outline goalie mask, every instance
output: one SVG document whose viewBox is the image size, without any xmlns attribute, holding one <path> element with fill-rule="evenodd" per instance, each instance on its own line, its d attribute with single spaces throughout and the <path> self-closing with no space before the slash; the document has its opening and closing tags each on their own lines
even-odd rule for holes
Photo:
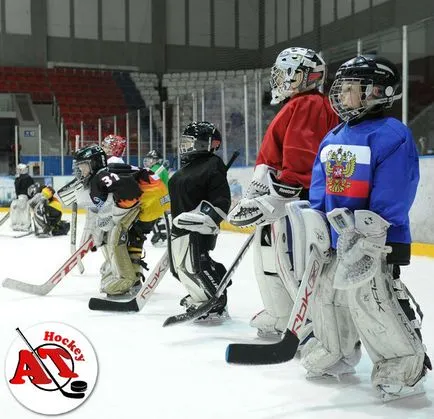
<svg viewBox="0 0 434 419">
<path fill-rule="evenodd" d="M 193 160 L 196 156 L 214 152 L 219 149 L 222 141 L 221 134 L 213 124 L 205 121 L 201 122 L 193 122 L 187 125 L 181 137 L 179 150 L 183 161 Z"/>
<path fill-rule="evenodd" d="M 16 175 L 18 176 L 23 174 L 27 174 L 29 171 L 28 165 L 24 164 L 25 163 L 21 163 L 16 166 Z"/>
<path fill-rule="evenodd" d="M 349 121 L 360 118 L 368 113 L 376 113 L 392 106 L 393 102 L 402 97 L 400 82 L 400 76 L 396 67 L 393 63 L 386 59 L 369 55 L 360 55 L 346 62 L 339 67 L 329 93 L 329 98 L 333 109 L 343 121 Z"/>
<path fill-rule="evenodd" d="M 272 91 L 272 97 L 271 104 L 276 104 L 299 93 L 319 88 L 324 83 L 326 75 L 326 65 L 322 58 L 313 50 L 304 48 L 292 47 L 280 52 L 271 70 L 271 76 L 270 83 Z"/>
<path fill-rule="evenodd" d="M 103 149 L 107 156 L 122 157 L 124 153 L 127 143 L 126 138 L 112 134 L 110 134 L 104 138 L 101 145 Z"/>
<path fill-rule="evenodd" d="M 107 168 L 107 157 L 103 149 L 99 146 L 94 145 L 82 148 L 75 153 L 73 157 L 73 171 L 77 179 L 82 181 L 86 185 L 95 174 L 101 170 Z"/>
</svg>

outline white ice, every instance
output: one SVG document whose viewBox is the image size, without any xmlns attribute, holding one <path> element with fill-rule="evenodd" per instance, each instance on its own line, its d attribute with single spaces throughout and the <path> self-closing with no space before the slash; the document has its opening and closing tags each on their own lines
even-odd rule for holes
<svg viewBox="0 0 434 419">
<path fill-rule="evenodd" d="M 93 393 L 85 403 L 66 417 L 79 419 L 164 418 L 248 418 L 359 419 L 363 418 L 434 419 L 434 381 L 431 373 L 426 380 L 426 394 L 384 404 L 377 397 L 370 383 L 371 363 L 365 351 L 356 375 L 338 382 L 332 380 L 308 381 L 298 359 L 284 364 L 265 366 L 246 366 L 228 365 L 225 361 L 225 347 L 232 342 L 262 342 L 248 325 L 250 317 L 262 308 L 258 289 L 254 276 L 251 249 L 236 272 L 229 290 L 229 308 L 232 320 L 220 326 L 201 326 L 188 323 L 164 329 L 161 324 L 170 315 L 183 312 L 178 301 L 187 293 L 168 272 L 149 302 L 141 312 L 135 314 L 91 312 L 87 305 L 90 297 L 99 295 L 99 269 L 102 259 L 100 253 L 90 253 L 84 258 L 85 272 L 82 276 L 75 270 L 60 283 L 48 296 L 40 297 L 0 288 L 0 365 L 4 365 L 8 347 L 16 337 L 15 327 L 25 329 L 39 322 L 58 321 L 67 323 L 83 332 L 93 344 L 99 360 L 99 378 Z M 45 282 L 69 256 L 69 237 L 38 239 L 32 236 L 18 239 L 9 237 L 12 233 L 7 222 L 0 230 L 0 280 L 9 277 L 39 284 Z M 423 335 L 428 351 L 434 361 L 434 328 L 433 283 L 434 259 L 414 256 L 412 266 L 403 268 L 402 277 L 424 312 Z M 42 417 L 27 410 L 16 401 L 7 387 L 5 379 L 0 379 L 0 418 L 6 419 Z M 247 236 L 243 234 L 222 232 L 213 257 L 228 266 Z M 151 266 L 164 251 L 146 244 L 147 260 Z M 79 228 L 84 218 L 79 215 Z"/>
</svg>

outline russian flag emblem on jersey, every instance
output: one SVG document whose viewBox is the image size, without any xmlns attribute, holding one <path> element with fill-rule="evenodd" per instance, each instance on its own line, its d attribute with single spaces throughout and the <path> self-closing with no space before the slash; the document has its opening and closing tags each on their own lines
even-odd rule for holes
<svg viewBox="0 0 434 419">
<path fill-rule="evenodd" d="M 333 195 L 343 196 L 351 198 L 367 198 L 369 195 L 371 171 L 370 169 L 371 157 L 371 151 L 369 147 L 365 146 L 361 146 L 337 144 L 329 144 L 322 149 L 320 156 L 326 175 L 326 194 Z"/>
</svg>

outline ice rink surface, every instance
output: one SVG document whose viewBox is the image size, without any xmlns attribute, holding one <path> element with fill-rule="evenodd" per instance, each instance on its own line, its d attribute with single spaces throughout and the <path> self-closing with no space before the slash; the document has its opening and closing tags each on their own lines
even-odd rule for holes
<svg viewBox="0 0 434 419">
<path fill-rule="evenodd" d="M 87 307 L 90 296 L 99 296 L 99 268 L 103 257 L 98 253 L 90 253 L 84 259 L 85 272 L 82 276 L 75 270 L 60 283 L 48 296 L 40 297 L 0 288 L 0 361 L 3 366 L 9 346 L 16 337 L 15 328 L 23 330 L 39 322 L 58 321 L 67 323 L 83 332 L 94 346 L 99 360 L 99 378 L 93 394 L 83 405 L 64 416 L 78 419 L 163 418 L 223 418 L 360 419 L 365 418 L 434 419 L 434 374 L 429 375 L 425 384 L 426 394 L 384 404 L 378 399 L 370 383 L 371 363 L 365 351 L 355 375 L 338 382 L 331 379 L 308 381 L 298 359 L 284 364 L 267 366 L 246 366 L 228 365 L 225 361 L 226 344 L 237 342 L 262 342 L 248 325 L 250 317 L 262 308 L 260 297 L 253 271 L 251 248 L 233 278 L 233 284 L 229 289 L 229 309 L 232 320 L 218 326 L 186 324 L 162 329 L 163 321 L 170 315 L 183 312 L 178 302 L 186 292 L 168 272 L 148 304 L 136 314 L 92 312 Z M 9 277 L 37 284 L 45 282 L 63 263 L 69 255 L 69 236 L 41 239 L 32 236 L 18 239 L 12 238 L 8 222 L 0 228 L 0 280 Z M 434 259 L 414 256 L 411 266 L 402 268 L 402 277 L 424 312 L 422 333 L 430 356 L 434 361 Z M 0 419 L 21 419 L 42 417 L 25 409 L 13 398 L 2 376 L 0 380 Z M 223 231 L 212 257 L 229 266 L 247 235 Z M 147 263 L 152 267 L 163 251 L 146 243 Z M 84 216 L 79 216 L 79 239 Z"/>
</svg>

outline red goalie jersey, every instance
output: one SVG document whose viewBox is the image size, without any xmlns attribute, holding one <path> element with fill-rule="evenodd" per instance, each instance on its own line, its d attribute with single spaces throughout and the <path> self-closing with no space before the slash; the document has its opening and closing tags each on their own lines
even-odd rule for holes
<svg viewBox="0 0 434 419">
<path fill-rule="evenodd" d="M 287 184 L 296 186 L 300 185 L 307 189 L 310 187 L 311 177 L 313 164 L 320 144 L 325 135 L 337 125 L 339 121 L 338 117 L 331 108 L 328 98 L 317 91 L 311 91 L 296 95 L 288 101 L 278 113 L 270 124 L 266 132 L 255 165 L 265 164 L 278 170 L 280 180 Z"/>
</svg>

